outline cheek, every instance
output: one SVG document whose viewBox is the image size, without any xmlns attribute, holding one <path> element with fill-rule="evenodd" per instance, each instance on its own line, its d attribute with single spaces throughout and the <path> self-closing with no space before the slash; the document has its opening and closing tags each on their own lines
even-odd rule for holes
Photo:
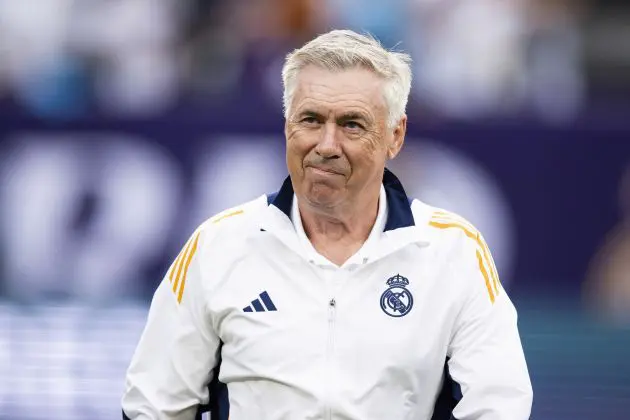
<svg viewBox="0 0 630 420">
<path fill-rule="evenodd" d="M 295 147 L 292 144 L 288 143 L 287 146 L 286 158 L 287 164 L 291 170 L 295 168 L 295 163 L 299 160 L 299 156 L 297 151 Z"/>
<path fill-rule="evenodd" d="M 372 165 L 383 160 L 383 157 L 387 152 L 382 143 L 376 138 L 366 138 L 355 146 L 357 146 L 353 152 L 354 160 L 365 165 Z"/>
<path fill-rule="evenodd" d="M 363 154 L 368 158 L 372 158 L 377 154 L 379 150 L 379 146 L 378 142 L 374 139 L 366 139 L 366 141 L 362 142 L 362 144 Z"/>
<path fill-rule="evenodd" d="M 288 168 L 294 176 L 299 175 L 303 172 L 303 162 L 306 155 L 308 151 L 304 144 L 300 142 L 295 138 L 287 141 L 286 148 L 286 159 Z"/>
<path fill-rule="evenodd" d="M 354 144 L 346 149 L 346 155 L 352 169 L 353 177 L 357 177 L 354 179 L 361 179 L 372 178 L 375 173 L 380 171 L 385 165 L 386 150 L 377 142 L 366 141 L 364 142 Z"/>
<path fill-rule="evenodd" d="M 309 136 L 303 130 L 297 129 L 291 129 L 287 136 L 287 147 L 296 153 L 301 153 L 299 152 L 306 148 L 309 142 Z"/>
<path fill-rule="evenodd" d="M 293 131 L 287 141 L 287 147 L 293 155 L 303 158 L 314 150 L 318 142 L 318 135 L 317 131 L 313 130 L 302 129 Z"/>
</svg>

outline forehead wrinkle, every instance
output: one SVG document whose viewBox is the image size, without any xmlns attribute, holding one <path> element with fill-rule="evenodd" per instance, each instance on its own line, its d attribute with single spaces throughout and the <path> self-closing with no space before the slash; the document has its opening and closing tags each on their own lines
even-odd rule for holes
<svg viewBox="0 0 630 420">
<path fill-rule="evenodd" d="M 322 101 L 314 102 L 308 99 L 299 104 L 296 110 L 296 114 L 298 114 L 310 111 L 323 115 L 328 116 L 342 117 L 351 114 L 356 114 L 365 118 L 371 117 L 374 113 L 370 108 L 361 103 L 340 103 L 336 101 Z"/>
<path fill-rule="evenodd" d="M 381 94 L 382 92 L 381 86 L 373 86 L 381 83 L 379 82 L 372 83 L 362 87 L 351 84 L 344 84 L 340 86 L 330 86 L 329 84 L 314 82 L 304 82 L 300 83 L 296 93 L 300 92 L 306 96 L 312 95 L 313 96 L 338 98 L 347 96 L 350 97 L 357 97 L 358 100 L 365 101 L 372 101 L 375 99 L 383 99 Z"/>
<path fill-rule="evenodd" d="M 315 100 L 329 103 L 343 101 L 347 100 L 370 104 L 376 110 L 386 109 L 386 103 L 384 95 L 383 86 L 384 81 L 379 78 L 364 80 L 359 84 L 354 80 L 344 80 L 348 75 L 342 72 L 337 79 L 327 80 L 330 72 L 324 71 L 324 80 L 321 81 L 316 78 L 316 73 L 321 73 L 321 69 L 311 68 L 311 72 L 306 71 L 299 75 L 294 94 L 294 99 L 298 99 L 297 104 L 301 104 L 306 99 L 311 98 Z M 360 71 L 358 77 L 362 76 Z"/>
<path fill-rule="evenodd" d="M 325 116 L 333 116 L 337 118 L 350 114 L 359 114 L 368 119 L 373 120 L 378 118 L 378 113 L 384 109 L 382 104 L 373 104 L 359 93 L 351 93 L 348 98 L 331 97 L 327 95 L 316 95 L 299 98 L 295 108 L 294 115 L 308 111 L 312 111 Z M 343 93 L 336 96 L 345 96 Z"/>
</svg>

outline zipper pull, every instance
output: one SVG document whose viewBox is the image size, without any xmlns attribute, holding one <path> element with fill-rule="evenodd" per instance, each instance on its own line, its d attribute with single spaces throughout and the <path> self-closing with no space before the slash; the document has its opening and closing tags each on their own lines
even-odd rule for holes
<svg viewBox="0 0 630 420">
<path fill-rule="evenodd" d="M 329 304 L 329 308 L 328 313 L 329 317 L 328 318 L 329 323 L 332 323 L 334 319 L 334 314 L 336 306 L 336 302 L 334 298 L 331 298 L 328 304 Z"/>
</svg>

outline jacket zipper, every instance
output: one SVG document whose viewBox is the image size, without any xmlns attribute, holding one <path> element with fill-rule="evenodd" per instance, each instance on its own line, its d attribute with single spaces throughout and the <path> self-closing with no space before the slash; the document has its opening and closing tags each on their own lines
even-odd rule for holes
<svg viewBox="0 0 630 420">
<path fill-rule="evenodd" d="M 333 359 L 334 349 L 334 333 L 336 309 L 337 304 L 335 298 L 331 298 L 328 303 L 328 340 L 327 347 L 328 363 L 329 375 L 328 373 L 329 383 L 327 389 L 328 398 L 327 417 L 328 420 L 332 420 L 332 394 L 333 396 L 332 384 L 334 381 L 332 377 L 334 373 L 333 365 L 334 357 Z"/>
</svg>

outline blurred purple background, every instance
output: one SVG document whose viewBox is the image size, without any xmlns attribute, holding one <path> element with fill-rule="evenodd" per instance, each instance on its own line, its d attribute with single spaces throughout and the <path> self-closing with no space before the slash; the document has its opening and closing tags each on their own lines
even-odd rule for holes
<svg viewBox="0 0 630 420">
<path fill-rule="evenodd" d="M 621 419 L 630 409 L 630 44 L 630 4 L 624 1 L 536 0 L 81 0 L 39 0 L 35 3 L 0 0 L 0 420 L 94 420 L 118 418 L 125 370 L 144 323 L 152 291 L 192 230 L 206 218 L 225 208 L 278 189 L 285 173 L 280 71 L 284 54 L 321 32 L 339 27 L 371 32 L 386 44 L 412 53 L 414 70 L 408 137 L 402 155 L 390 165 L 412 196 L 463 214 L 483 232 L 493 252 L 501 277 L 520 313 L 519 324 L 535 391 L 532 420 L 568 420 Z"/>
</svg>

